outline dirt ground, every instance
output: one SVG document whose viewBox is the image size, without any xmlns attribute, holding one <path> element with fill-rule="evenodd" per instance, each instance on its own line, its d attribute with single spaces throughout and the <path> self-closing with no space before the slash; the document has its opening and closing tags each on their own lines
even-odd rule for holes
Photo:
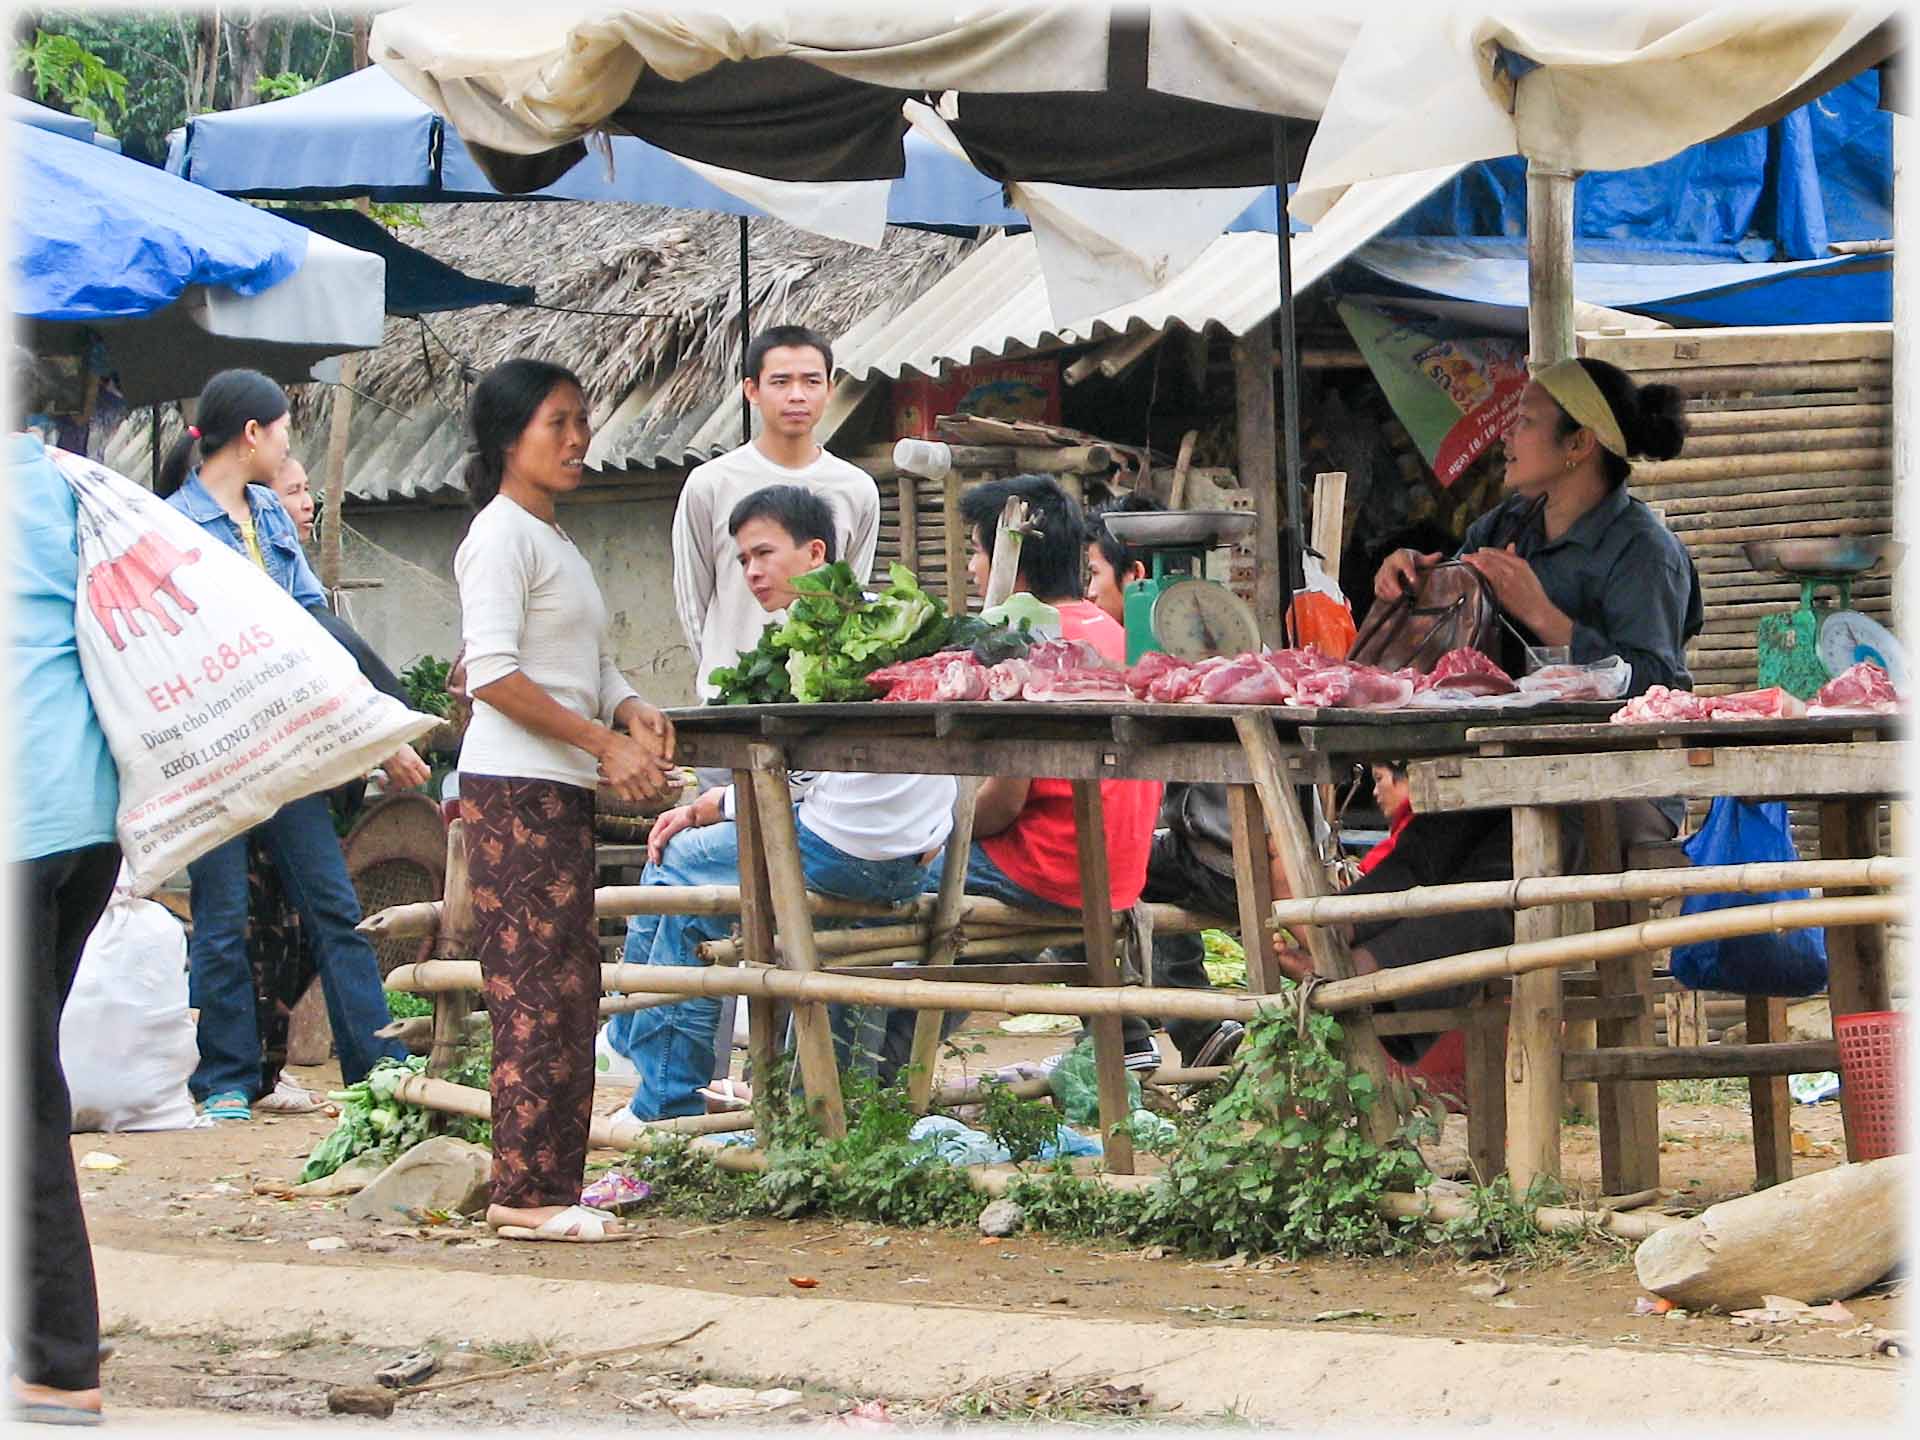
<svg viewBox="0 0 1920 1440">
<path fill-rule="evenodd" d="M 285 1117 L 183 1132 L 75 1136 L 76 1160 L 104 1151 L 123 1165 L 80 1172 L 93 1243 L 119 1251 L 307 1266 L 507 1274 L 557 1279 L 630 1280 L 727 1296 L 794 1296 L 793 1275 L 817 1280 L 810 1294 L 985 1314 L 1073 1315 L 1207 1328 L 1339 1331 L 1812 1358 L 1885 1366 L 1864 1326 L 1900 1327 L 1898 1291 L 1884 1287 L 1846 1303 L 1858 1325 L 1740 1327 L 1720 1315 L 1639 1315 L 1630 1245 L 1588 1251 L 1572 1263 L 1540 1269 L 1461 1264 L 1448 1254 L 1356 1262 L 1327 1259 L 1206 1262 L 1032 1236 L 990 1241 L 970 1232 L 919 1232 L 819 1219 L 701 1224 L 640 1208 L 628 1218 L 648 1238 L 632 1245 L 583 1247 L 502 1244 L 473 1222 L 407 1227 L 348 1220 L 339 1200 L 280 1199 L 253 1193 L 256 1181 L 289 1181 L 333 1122 L 321 1117 Z M 321 1330 L 268 1340 L 209 1334 L 190 1340 L 126 1333 L 107 1378 L 118 1404 L 323 1417 L 327 1384 L 365 1380 L 399 1352 L 371 1348 Z M 606 1367 L 478 1385 L 407 1402 L 421 1423 L 472 1425 L 586 1424 L 593 1417 L 636 1419 L 633 1382 L 666 1362 L 644 1356 L 621 1367 L 619 1396 L 601 1384 Z M 1750 1191 L 1753 1173 L 1746 1105 L 1671 1098 L 1661 1108 L 1662 1178 L 1669 1208 L 1693 1209 Z M 1841 1127 L 1837 1104 L 1794 1107 L 1796 1174 L 1840 1163 Z M 988 1051 L 969 1060 L 976 1069 L 1049 1054 L 1063 1038 L 1000 1034 L 995 1016 L 975 1016 L 969 1029 Z M 1578 1193 L 1596 1193 L 1599 1163 L 1592 1125 L 1574 1124 L 1565 1131 L 1565 1176 Z M 819 1391 L 769 1416 L 769 1423 L 842 1414 L 868 1397 Z M 419 1343 L 458 1352 L 464 1339 L 455 1316 L 422 1327 Z M 720 1377 L 662 1370 L 656 1390 L 675 1394 Z M 538 1358 L 541 1336 L 527 1335 L 524 1350 L 492 1357 L 501 1363 Z M 296 1072 L 315 1089 L 338 1083 L 331 1069 Z M 615 1109 L 627 1092 L 603 1085 L 598 1108 Z M 894 1419 L 936 1421 L 942 1412 L 924 1407 Z M 329 1237 L 346 1248 L 308 1248 Z"/>
</svg>

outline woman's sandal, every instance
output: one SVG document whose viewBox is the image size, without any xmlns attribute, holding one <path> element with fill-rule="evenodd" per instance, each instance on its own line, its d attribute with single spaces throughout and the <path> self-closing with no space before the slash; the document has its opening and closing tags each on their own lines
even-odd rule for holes
<svg viewBox="0 0 1920 1440">
<path fill-rule="evenodd" d="M 494 1234 L 504 1239 L 568 1243 L 608 1243 L 634 1240 L 640 1238 L 637 1232 L 622 1229 L 609 1232 L 607 1226 L 618 1219 L 610 1212 L 573 1204 L 536 1227 L 505 1225 L 493 1227 Z"/>
<path fill-rule="evenodd" d="M 202 1108 L 203 1114 L 217 1121 L 250 1121 L 252 1117 L 252 1107 L 246 1095 L 239 1091 L 228 1091 L 210 1095 L 204 1102 Z"/>
<path fill-rule="evenodd" d="M 724 1078 L 700 1089 L 696 1093 L 706 1100 L 708 1113 L 724 1113 L 749 1109 L 752 1102 L 752 1090 L 746 1083 Z"/>
</svg>

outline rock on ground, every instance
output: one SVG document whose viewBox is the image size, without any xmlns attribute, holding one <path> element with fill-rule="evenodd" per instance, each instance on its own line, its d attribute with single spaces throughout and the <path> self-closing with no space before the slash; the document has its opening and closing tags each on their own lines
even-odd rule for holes
<svg viewBox="0 0 1920 1440">
<path fill-rule="evenodd" d="M 1024 1224 L 1025 1217 L 1023 1208 L 1015 1201 L 1003 1198 L 992 1202 L 981 1212 L 978 1223 L 983 1235 L 991 1237 L 1004 1237 L 1016 1233 Z"/>
<path fill-rule="evenodd" d="M 491 1157 L 487 1149 L 450 1136 L 436 1136 L 404 1152 L 345 1205 L 345 1213 L 351 1218 L 367 1220 L 415 1219 L 430 1211 L 471 1215 L 487 1204 Z"/>
</svg>

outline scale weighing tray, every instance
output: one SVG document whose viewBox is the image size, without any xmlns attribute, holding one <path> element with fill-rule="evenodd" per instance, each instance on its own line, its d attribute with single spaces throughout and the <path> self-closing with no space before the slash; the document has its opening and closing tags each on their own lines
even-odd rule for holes
<svg viewBox="0 0 1920 1440">
<path fill-rule="evenodd" d="M 1158 512 L 1108 513 L 1101 517 L 1108 531 L 1125 546 L 1143 548 L 1184 547 L 1212 547 L 1231 544 L 1251 534 L 1258 518 L 1250 511 L 1180 510 Z"/>
<path fill-rule="evenodd" d="M 1854 578 L 1874 573 L 1883 563 L 1890 569 L 1899 563 L 1905 548 L 1899 542 L 1883 537 L 1831 537 L 1743 542 L 1742 551 L 1755 571 L 1810 577 Z"/>
</svg>

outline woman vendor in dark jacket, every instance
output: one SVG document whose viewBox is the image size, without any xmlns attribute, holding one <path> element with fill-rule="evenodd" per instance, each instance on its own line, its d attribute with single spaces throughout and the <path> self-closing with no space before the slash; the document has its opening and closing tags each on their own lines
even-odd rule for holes
<svg viewBox="0 0 1920 1440">
<path fill-rule="evenodd" d="M 1514 421 L 1504 438 L 1506 499 L 1470 527 L 1458 558 L 1485 577 L 1505 617 L 1540 646 L 1567 647 L 1574 664 L 1621 656 L 1631 667 L 1630 695 L 1656 685 L 1691 688 L 1682 647 L 1704 624 L 1700 585 L 1687 551 L 1658 516 L 1626 489 L 1632 458 L 1667 460 L 1679 454 L 1686 433 L 1680 393 L 1668 385 L 1637 386 L 1620 368 L 1592 359 L 1567 359 L 1542 369 L 1526 386 Z M 1391 855 L 1346 893 L 1391 893 L 1415 886 L 1511 877 L 1511 830 L 1505 810 L 1414 815 Z M 1362 972 L 1512 943 L 1512 912 L 1503 909 L 1415 918 L 1353 927 L 1354 962 Z M 1620 806 L 1622 843 L 1671 838 L 1681 817 L 1675 802 L 1630 802 Z M 1402 549 L 1388 556 L 1375 579 L 1376 596 L 1392 600 L 1414 583 L 1417 569 L 1443 558 Z M 1280 965 L 1298 979 L 1311 972 L 1312 960 L 1302 950 L 1281 949 Z M 1463 1004 L 1469 989 L 1419 996 L 1421 1009 Z"/>
</svg>

